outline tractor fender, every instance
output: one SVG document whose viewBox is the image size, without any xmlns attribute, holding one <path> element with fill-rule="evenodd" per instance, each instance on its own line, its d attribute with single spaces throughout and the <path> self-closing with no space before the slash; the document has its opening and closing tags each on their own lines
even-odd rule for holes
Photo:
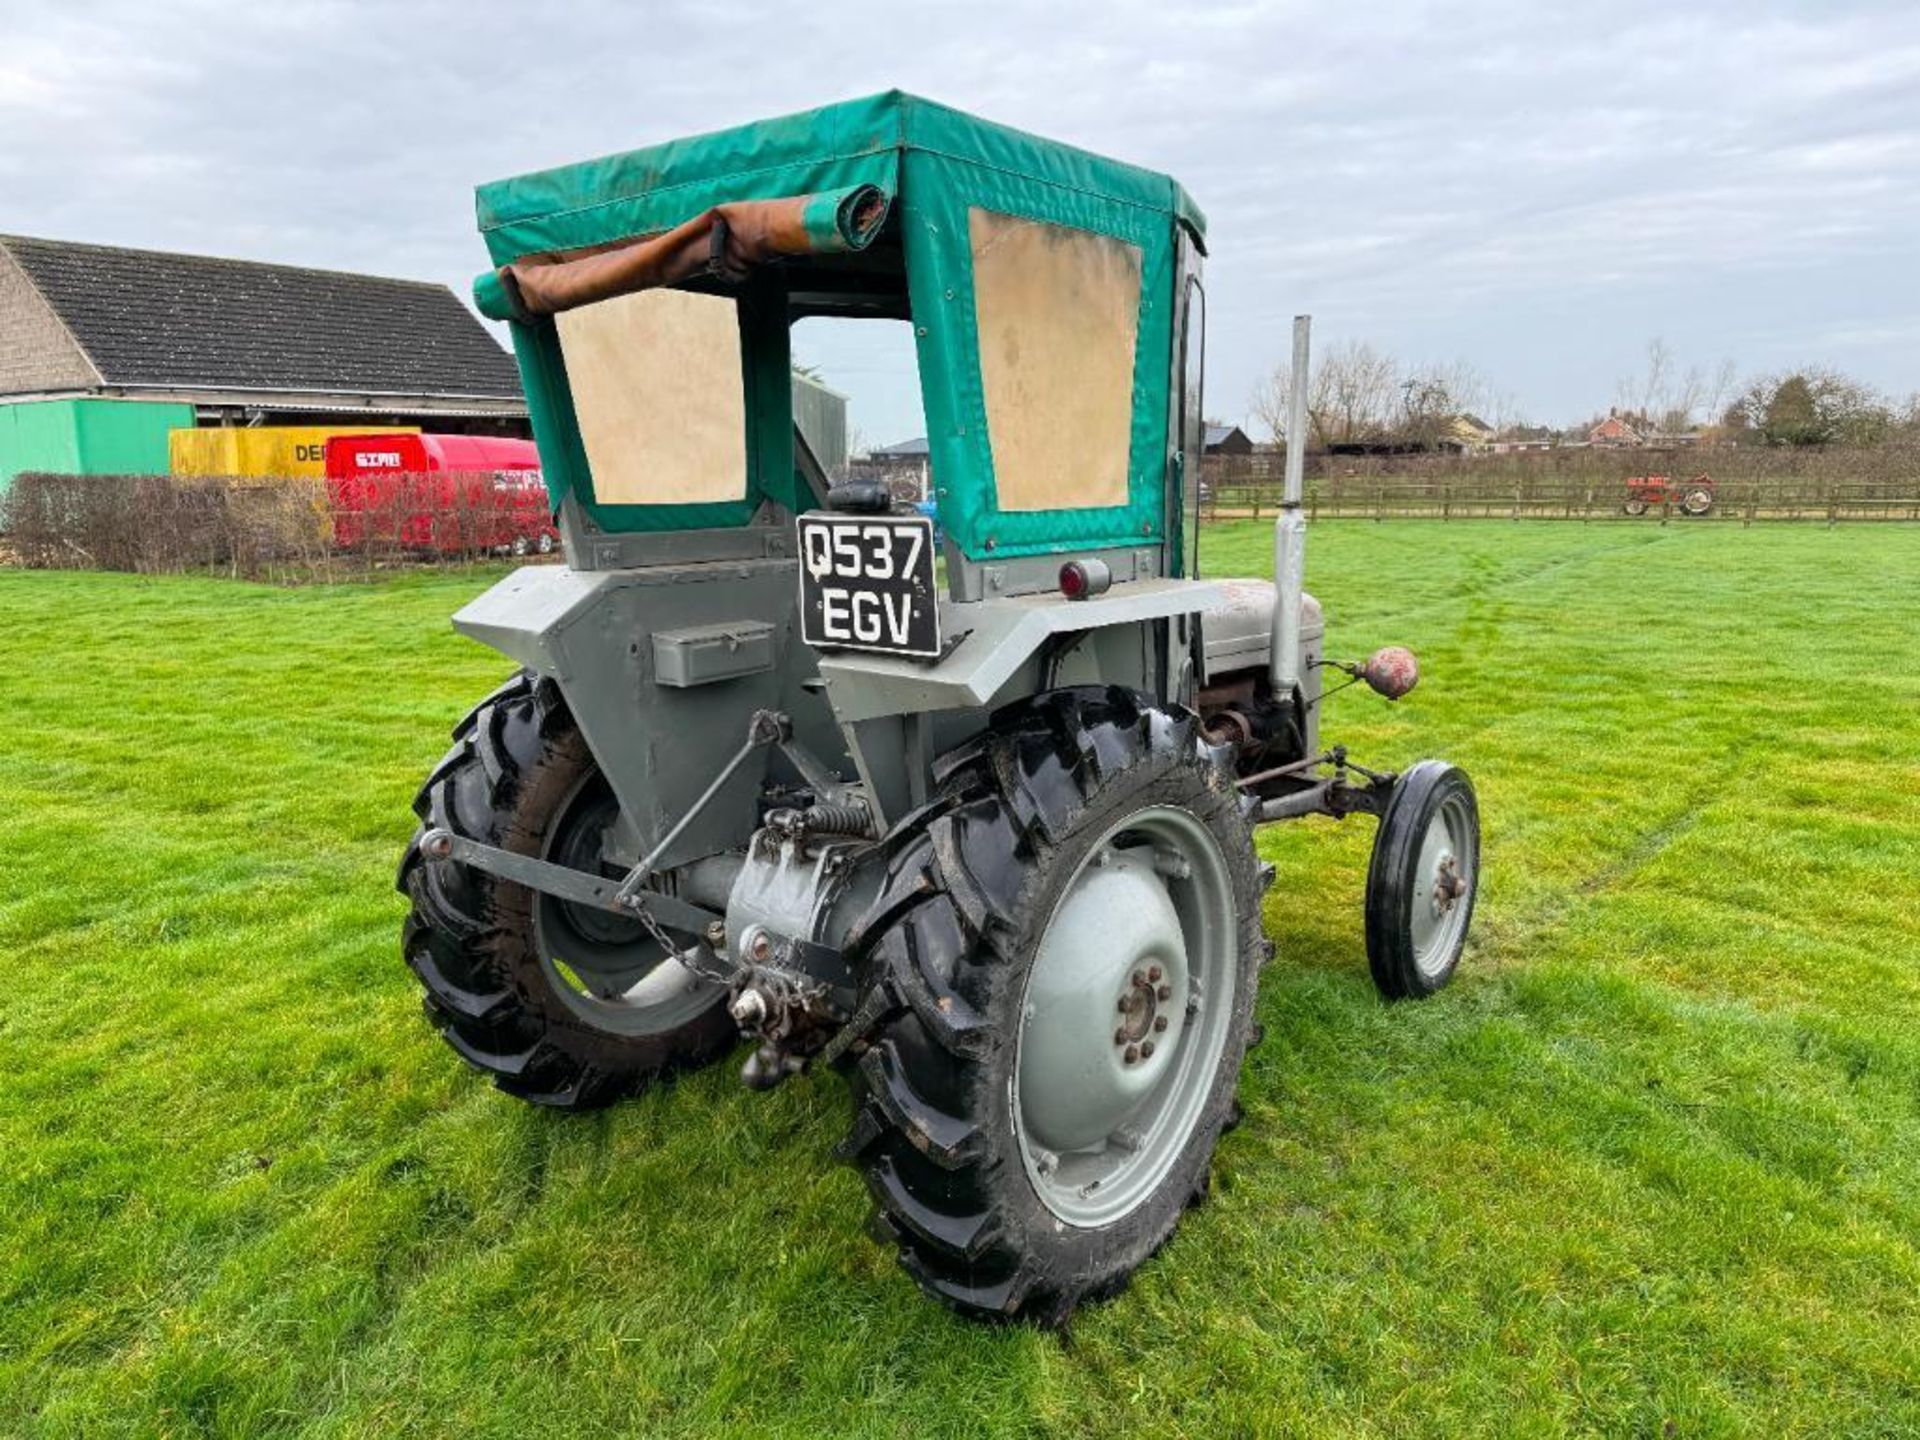
<svg viewBox="0 0 1920 1440">
<path fill-rule="evenodd" d="M 941 602 L 941 632 L 948 642 L 942 658 L 932 663 L 859 652 L 822 652 L 818 667 L 834 714 L 843 726 L 881 717 L 987 707 L 1054 635 L 1136 624 L 1219 610 L 1229 603 L 1227 587 L 1214 582 L 1155 578 L 1120 585 L 1097 597 L 1073 600 L 1056 593 L 998 597 L 969 602 Z"/>
</svg>

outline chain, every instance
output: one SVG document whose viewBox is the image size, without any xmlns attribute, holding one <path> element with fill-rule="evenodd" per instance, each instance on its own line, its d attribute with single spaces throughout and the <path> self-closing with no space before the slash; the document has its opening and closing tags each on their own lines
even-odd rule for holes
<svg viewBox="0 0 1920 1440">
<path fill-rule="evenodd" d="M 643 926 L 654 941 L 661 946 L 665 956 L 676 960 L 701 977 L 723 984 L 730 984 L 733 977 L 732 969 L 724 968 L 716 959 L 712 965 L 688 957 L 706 954 L 705 947 L 698 943 L 684 951 L 677 945 L 669 934 L 651 914 L 639 892 L 623 898 L 623 905 Z"/>
</svg>

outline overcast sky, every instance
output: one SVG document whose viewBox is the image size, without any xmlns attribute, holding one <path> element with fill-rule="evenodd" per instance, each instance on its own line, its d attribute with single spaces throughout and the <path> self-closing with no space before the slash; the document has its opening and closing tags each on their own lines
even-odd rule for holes
<svg viewBox="0 0 1920 1440">
<path fill-rule="evenodd" d="M 472 223 L 475 182 L 896 86 L 1175 175 L 1210 216 L 1208 410 L 1236 421 L 1286 345 L 1289 316 L 1311 310 L 1319 343 L 1362 337 L 1410 361 L 1467 361 L 1492 378 L 1505 415 L 1564 422 L 1605 407 L 1657 335 L 1687 364 L 1737 360 L 1743 373 L 1820 360 L 1903 396 L 1920 383 L 1920 4 L 1695 0 L 1691 3 L 1227 4 L 1181 13 L 1173 3 L 761 4 L 353 4 L 282 0 L 51 4 L 0 0 L 0 230 L 441 279 L 463 294 L 486 260 Z M 920 428 L 909 388 L 877 372 L 905 348 L 802 335 L 802 351 L 856 398 L 855 423 L 870 443 L 903 439 Z"/>
</svg>

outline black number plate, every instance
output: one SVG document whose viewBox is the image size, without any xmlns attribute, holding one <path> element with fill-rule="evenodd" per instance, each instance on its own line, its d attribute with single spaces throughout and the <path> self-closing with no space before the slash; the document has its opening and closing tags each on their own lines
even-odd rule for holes
<svg viewBox="0 0 1920 1440">
<path fill-rule="evenodd" d="M 938 657 L 940 644 L 932 522 L 924 516 L 859 516 L 813 512 L 798 517 L 801 558 L 800 593 L 803 641 L 815 647 L 857 649 L 920 657 Z"/>
</svg>

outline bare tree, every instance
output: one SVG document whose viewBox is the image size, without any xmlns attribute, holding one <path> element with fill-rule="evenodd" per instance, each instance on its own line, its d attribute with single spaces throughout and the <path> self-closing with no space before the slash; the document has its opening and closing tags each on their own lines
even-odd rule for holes
<svg viewBox="0 0 1920 1440">
<path fill-rule="evenodd" d="M 1732 357 L 1724 357 L 1715 371 L 1702 398 L 1701 410 L 1710 423 L 1718 421 L 1737 392 L 1738 382 L 1738 366 Z"/>
<path fill-rule="evenodd" d="M 1647 344 L 1645 368 L 1641 373 L 1621 378 L 1616 384 L 1616 405 L 1619 410 L 1644 421 L 1652 418 L 1661 406 L 1671 382 L 1674 358 L 1664 339 L 1655 336 Z"/>
<path fill-rule="evenodd" d="M 1400 381 L 1398 363 L 1365 341 L 1341 341 L 1330 346 L 1315 358 L 1308 384 L 1308 412 L 1312 443 L 1322 445 L 1379 438 L 1392 427 L 1396 411 Z M 1252 401 L 1252 411 L 1277 439 L 1285 440 L 1290 405 L 1291 365 L 1283 361 L 1257 390 Z"/>
<path fill-rule="evenodd" d="M 1690 430 L 1702 413 L 1710 419 L 1718 418 L 1737 385 L 1737 368 L 1732 360 L 1724 360 L 1712 377 L 1697 363 L 1681 370 L 1670 346 L 1657 336 L 1648 343 L 1644 370 L 1638 375 L 1624 378 L 1616 384 L 1616 406 L 1622 417 L 1644 429 L 1676 434 Z"/>
</svg>

